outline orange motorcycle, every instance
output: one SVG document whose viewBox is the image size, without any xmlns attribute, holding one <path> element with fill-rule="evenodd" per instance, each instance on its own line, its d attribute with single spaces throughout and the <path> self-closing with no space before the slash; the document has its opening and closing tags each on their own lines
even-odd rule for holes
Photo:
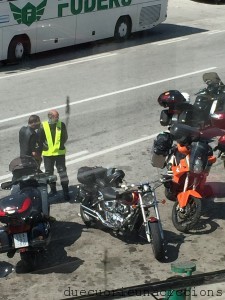
<svg viewBox="0 0 225 300">
<path fill-rule="evenodd" d="M 197 129 L 183 124 L 172 125 L 170 132 L 172 139 L 177 142 L 167 159 L 166 165 L 167 169 L 167 175 L 164 177 L 165 181 L 165 189 L 167 198 L 175 201 L 172 212 L 172 222 L 177 230 L 183 232 L 187 232 L 195 226 L 201 217 L 202 203 L 205 191 L 204 191 L 206 180 L 212 165 L 216 162 L 216 158 L 213 154 L 212 148 L 209 144 L 211 136 L 206 133 L 208 132 L 201 132 Z"/>
</svg>

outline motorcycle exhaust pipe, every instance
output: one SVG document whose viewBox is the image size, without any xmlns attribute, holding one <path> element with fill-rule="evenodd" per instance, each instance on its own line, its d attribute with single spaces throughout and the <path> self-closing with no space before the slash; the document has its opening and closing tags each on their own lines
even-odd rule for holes
<svg viewBox="0 0 225 300">
<path fill-rule="evenodd" d="M 82 204 L 81 205 L 81 206 L 84 210 L 86 214 L 97 219 L 98 220 L 100 220 L 103 225 L 112 229 L 118 229 L 112 225 L 104 220 L 101 215 L 97 212 L 87 207 Z"/>
</svg>

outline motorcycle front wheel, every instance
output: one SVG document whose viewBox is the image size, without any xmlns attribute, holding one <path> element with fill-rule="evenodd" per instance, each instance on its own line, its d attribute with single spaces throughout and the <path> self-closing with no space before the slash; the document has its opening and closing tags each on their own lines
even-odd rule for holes
<svg viewBox="0 0 225 300">
<path fill-rule="evenodd" d="M 194 227 L 198 222 L 201 216 L 202 205 L 202 201 L 198 198 L 192 197 L 191 196 L 186 206 L 183 211 L 180 211 L 178 201 L 176 201 L 173 207 L 172 214 L 172 221 L 174 226 L 178 231 L 186 233 Z"/>
<path fill-rule="evenodd" d="M 164 257 L 164 246 L 163 239 L 162 239 L 160 231 L 158 222 L 148 222 L 150 231 L 151 239 L 151 243 L 154 256 L 158 261 L 162 261 Z"/>
<path fill-rule="evenodd" d="M 82 206 L 80 206 L 80 213 L 82 220 L 87 227 L 92 227 L 94 226 L 96 222 L 94 218 L 85 213 L 84 208 L 83 210 Z"/>
</svg>

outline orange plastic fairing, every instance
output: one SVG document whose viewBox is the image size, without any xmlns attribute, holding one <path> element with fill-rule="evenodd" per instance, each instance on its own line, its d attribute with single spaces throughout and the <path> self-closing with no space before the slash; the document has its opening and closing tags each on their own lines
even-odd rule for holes
<svg viewBox="0 0 225 300">
<path fill-rule="evenodd" d="M 197 191 L 193 190 L 187 190 L 189 191 L 179 193 L 177 197 L 180 208 L 184 208 L 187 204 L 189 197 L 192 196 L 196 198 L 200 198 L 201 199 L 202 197 Z"/>
</svg>

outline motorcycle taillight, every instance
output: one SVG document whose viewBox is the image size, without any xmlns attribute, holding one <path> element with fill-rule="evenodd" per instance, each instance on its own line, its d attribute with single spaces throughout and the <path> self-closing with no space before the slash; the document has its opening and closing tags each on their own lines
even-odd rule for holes
<svg viewBox="0 0 225 300">
<path fill-rule="evenodd" d="M 5 210 L 4 212 L 1 208 L 0 210 L 0 217 L 2 217 L 6 216 Z"/>
<path fill-rule="evenodd" d="M 26 198 L 23 202 L 23 203 L 20 209 L 18 209 L 18 212 L 21 213 L 25 212 L 31 205 L 31 199 L 30 198 Z"/>
</svg>

